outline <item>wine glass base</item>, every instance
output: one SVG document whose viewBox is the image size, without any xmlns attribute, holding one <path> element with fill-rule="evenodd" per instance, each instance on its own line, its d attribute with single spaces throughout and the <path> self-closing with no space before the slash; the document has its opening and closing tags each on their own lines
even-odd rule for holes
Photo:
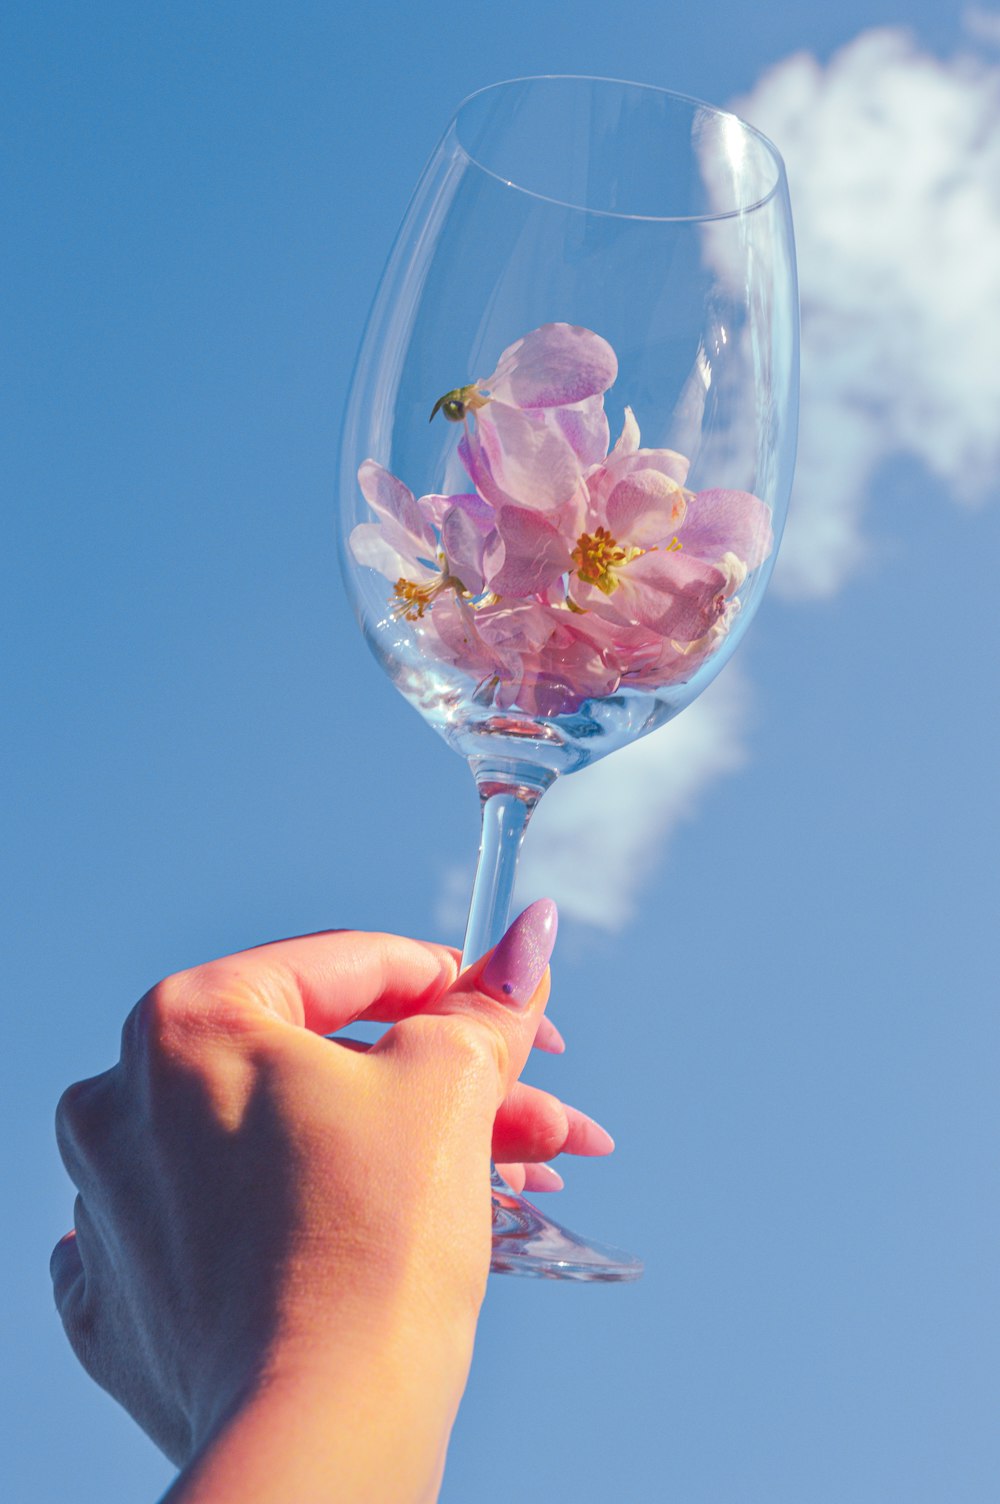
<svg viewBox="0 0 1000 1504">
<path fill-rule="evenodd" d="M 493 1185 L 493 1249 L 491 1263 L 491 1272 L 560 1280 L 614 1282 L 634 1280 L 641 1276 L 644 1267 L 641 1261 L 618 1249 L 588 1242 L 546 1217 L 532 1204 L 513 1192 L 495 1175 Z"/>
</svg>

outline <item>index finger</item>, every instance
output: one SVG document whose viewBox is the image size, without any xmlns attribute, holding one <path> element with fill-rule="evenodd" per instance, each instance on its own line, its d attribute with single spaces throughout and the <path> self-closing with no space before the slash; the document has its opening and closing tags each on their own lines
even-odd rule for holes
<svg viewBox="0 0 1000 1504">
<path fill-rule="evenodd" d="M 222 1001 L 260 1007 L 294 1025 L 327 1035 L 358 1019 L 393 1023 L 427 1007 L 452 985 L 459 972 L 459 954 L 450 947 L 391 934 L 348 931 L 325 932 L 273 942 L 199 966 L 170 979 L 171 986 Z"/>
</svg>

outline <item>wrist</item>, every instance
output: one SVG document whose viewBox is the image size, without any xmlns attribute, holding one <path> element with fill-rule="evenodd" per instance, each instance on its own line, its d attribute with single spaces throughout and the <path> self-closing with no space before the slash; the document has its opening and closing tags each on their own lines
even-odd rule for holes
<svg viewBox="0 0 1000 1504">
<path fill-rule="evenodd" d="M 390 1308 L 382 1301 L 362 1309 L 327 1311 L 309 1321 L 301 1308 L 277 1337 L 260 1368 L 203 1427 L 197 1449 L 162 1504 L 288 1504 L 326 1504 L 335 1488 L 338 1503 L 424 1504 L 437 1498 L 449 1437 L 468 1374 L 475 1322 L 443 1313 L 435 1320 L 425 1299 L 411 1299 Z"/>
</svg>

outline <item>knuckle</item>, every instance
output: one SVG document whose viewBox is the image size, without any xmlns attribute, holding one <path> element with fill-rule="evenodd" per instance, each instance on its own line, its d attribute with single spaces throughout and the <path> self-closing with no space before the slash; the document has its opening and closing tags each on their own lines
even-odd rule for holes
<svg viewBox="0 0 1000 1504">
<path fill-rule="evenodd" d="M 55 1113 L 55 1127 L 56 1139 L 68 1167 L 76 1169 L 83 1161 L 87 1144 L 99 1136 L 102 1125 L 106 1118 L 108 1087 L 112 1072 L 106 1072 L 101 1075 L 71 1083 L 60 1096 Z"/>
<path fill-rule="evenodd" d="M 441 1045 L 462 1074 L 478 1080 L 504 1078 L 507 1070 L 508 1050 L 504 1036 L 486 1020 L 463 1014 L 450 1014 L 441 1019 L 439 1034 Z"/>
<path fill-rule="evenodd" d="M 567 1122 L 565 1111 L 554 1097 L 544 1103 L 534 1126 L 533 1140 L 535 1157 L 542 1161 L 554 1158 L 562 1151 L 567 1135 Z"/>
<path fill-rule="evenodd" d="M 158 1050 L 178 1032 L 183 1030 L 190 1011 L 190 990 L 186 983 L 188 973 L 178 973 L 159 982 L 142 997 L 129 1014 L 123 1029 L 123 1054 L 127 1051 L 141 1053 Z"/>
<path fill-rule="evenodd" d="M 207 1041 L 224 1036 L 229 1040 L 245 1032 L 255 1015 L 252 1003 L 252 990 L 241 970 L 221 960 L 173 974 L 152 987 L 133 1009 L 123 1031 L 123 1050 L 137 1051 L 147 1057 L 185 1058 L 192 1050 L 198 1051 Z"/>
<path fill-rule="evenodd" d="M 61 1137 L 72 1136 L 74 1128 L 80 1117 L 80 1102 L 85 1086 L 85 1082 L 79 1081 L 67 1086 L 58 1100 L 55 1113 L 56 1134 Z"/>
</svg>

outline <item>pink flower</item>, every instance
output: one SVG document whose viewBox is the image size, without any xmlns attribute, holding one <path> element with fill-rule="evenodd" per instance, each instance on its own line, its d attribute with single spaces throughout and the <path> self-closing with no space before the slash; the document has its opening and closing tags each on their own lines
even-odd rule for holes
<svg viewBox="0 0 1000 1504">
<path fill-rule="evenodd" d="M 436 604 L 425 630 L 437 636 L 435 656 L 471 674 L 479 681 L 475 696 L 504 709 L 515 706 L 529 714 L 558 715 L 577 709 L 584 698 L 613 694 L 621 679 L 621 666 L 566 608 L 553 608 L 538 602 L 519 602 L 512 605 L 495 604 L 477 608 L 451 596 Z"/>
<path fill-rule="evenodd" d="M 552 323 L 530 332 L 504 351 L 493 374 L 457 391 L 463 413 L 474 413 L 475 429 L 468 428 L 459 446 L 461 457 L 479 493 L 495 505 L 512 504 L 547 510 L 560 506 L 572 496 L 585 470 L 605 457 L 610 437 L 602 397 L 617 377 L 617 359 L 609 344 L 592 331 L 563 323 Z"/>
<path fill-rule="evenodd" d="M 356 526 L 350 540 L 355 558 L 393 581 L 392 614 L 410 622 L 421 651 L 474 677 L 474 699 L 538 716 L 564 715 L 623 686 L 652 688 L 685 681 L 719 648 L 740 608 L 738 589 L 773 548 L 769 507 L 745 491 L 686 489 L 689 461 L 670 449 L 642 449 L 638 424 L 628 407 L 619 439 L 609 453 L 603 394 L 616 378 L 617 362 L 612 348 L 593 331 L 551 323 L 531 332 L 505 350 L 492 375 L 446 394 L 434 408 L 466 427 L 458 448 L 476 492 L 416 499 L 404 484 L 370 459 L 359 468 L 360 487 L 378 521 Z"/>
<path fill-rule="evenodd" d="M 379 522 L 358 524 L 351 533 L 350 546 L 357 563 L 374 568 L 395 584 L 395 595 L 391 598 L 392 614 L 411 620 L 422 618 L 427 608 L 447 590 L 475 596 L 484 590 L 483 557 L 486 540 L 493 530 L 492 510 L 478 495 L 424 496 L 418 501 L 402 482 L 371 459 L 359 467 L 359 483 L 364 496 Z"/>
<path fill-rule="evenodd" d="M 551 591 L 565 578 L 565 597 L 578 612 L 593 612 L 620 625 L 646 628 L 662 637 L 688 642 L 702 638 L 722 613 L 730 576 L 708 552 L 685 553 L 680 536 L 691 493 L 684 491 L 688 462 L 674 451 L 639 449 L 639 431 L 632 412 L 627 409 L 622 435 L 611 453 L 585 475 L 571 500 L 556 516 L 505 504 L 496 510 L 496 535 L 487 542 L 483 560 L 488 586 L 498 594 L 524 596 Z M 707 530 L 704 538 L 710 546 L 714 536 Z"/>
</svg>

